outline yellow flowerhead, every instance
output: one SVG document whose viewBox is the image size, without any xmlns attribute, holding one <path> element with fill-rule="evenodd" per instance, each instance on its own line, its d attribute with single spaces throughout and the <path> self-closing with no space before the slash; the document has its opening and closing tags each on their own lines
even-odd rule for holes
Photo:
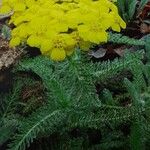
<svg viewBox="0 0 150 150">
<path fill-rule="evenodd" d="M 121 28 L 125 28 L 126 26 L 125 22 L 119 16 L 117 7 L 114 4 L 112 0 L 3 0 L 0 9 L 0 15 L 8 13 L 13 12 L 13 14 L 9 22 L 14 24 L 15 28 L 12 30 L 11 37 L 10 46 L 16 46 L 21 44 L 22 42 L 27 44 L 32 47 L 36 47 L 40 49 L 42 54 L 48 56 L 52 59 L 57 61 L 64 60 L 68 56 L 72 54 L 76 47 L 80 47 L 83 51 L 88 51 L 91 45 L 99 44 L 107 42 L 108 36 L 108 29 L 112 29 L 114 31 L 120 32 Z"/>
</svg>

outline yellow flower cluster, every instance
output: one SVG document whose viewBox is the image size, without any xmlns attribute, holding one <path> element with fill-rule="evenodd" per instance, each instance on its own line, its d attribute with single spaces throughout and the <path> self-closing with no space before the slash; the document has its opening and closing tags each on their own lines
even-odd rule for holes
<svg viewBox="0 0 150 150">
<path fill-rule="evenodd" d="M 16 46 L 23 42 L 28 44 L 29 46 L 34 47 L 40 48 L 42 54 L 50 57 L 51 59 L 59 61 L 60 60 L 64 60 L 66 56 L 71 55 L 76 47 L 79 47 L 83 50 L 88 50 L 91 45 L 95 44 L 99 44 L 103 42 L 107 42 L 107 30 L 111 29 L 115 31 L 120 32 L 120 28 L 125 28 L 126 26 L 125 22 L 121 19 L 118 13 L 117 7 L 109 0 L 3 0 L 0 9 L 0 14 L 4 14 L 6 13 L 13 12 L 13 15 L 11 16 L 10 23 L 14 23 L 15 27 L 12 31 L 12 37 L 10 42 L 10 46 Z"/>
</svg>

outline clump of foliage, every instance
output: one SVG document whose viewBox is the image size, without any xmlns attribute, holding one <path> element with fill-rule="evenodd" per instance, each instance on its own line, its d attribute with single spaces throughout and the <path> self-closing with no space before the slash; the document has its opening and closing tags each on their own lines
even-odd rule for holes
<svg viewBox="0 0 150 150">
<path fill-rule="evenodd" d="M 150 0 L 139 0 L 141 1 L 135 0 L 117 0 L 117 2 L 116 2 L 118 6 L 119 10 L 119 12 L 122 18 L 127 22 L 129 22 L 136 18 L 141 12 L 144 7 L 148 2 Z M 138 7 L 137 5 L 138 3 Z"/>
<path fill-rule="evenodd" d="M 47 56 L 54 60 L 64 60 L 66 56 L 71 55 L 75 48 L 79 47 L 83 50 L 88 50 L 91 46 L 95 44 L 99 44 L 107 41 L 108 35 L 107 30 L 111 28 L 111 29 L 115 31 L 120 32 L 120 27 L 125 28 L 126 26 L 125 22 L 121 18 L 118 13 L 118 10 L 114 3 L 108 0 L 46 0 L 27 0 L 23 1 L 13 0 L 2 0 L 2 8 L 0 9 L 0 13 L 7 13 L 13 11 L 13 14 L 11 18 L 10 23 L 14 23 L 15 27 L 12 31 L 10 45 L 15 46 L 20 45 L 20 43 L 26 43 L 30 46 L 40 48 L 42 54 Z"/>
<path fill-rule="evenodd" d="M 149 69 L 149 53 L 146 53 L 150 50 L 149 45 L 149 40 L 146 41 L 141 41 L 142 48 L 139 51 L 132 53 L 127 52 L 125 56 L 119 59 L 117 58 L 111 62 L 110 61 L 98 62 L 93 62 L 86 57 L 78 50 L 69 58 L 65 61 L 60 63 L 51 61 L 48 58 L 41 56 L 34 58 L 28 58 L 19 63 L 14 70 L 15 76 L 14 88 L 8 95 L 2 94 L 1 115 L 1 127 L 0 144 L 7 142 L 9 150 L 24 150 L 29 147 L 35 149 L 50 149 L 54 150 L 69 149 L 83 149 L 87 150 L 98 149 L 120 149 L 125 147 L 125 149 L 142 150 L 148 143 L 150 137 L 149 134 L 149 109 L 150 105 L 149 100 L 149 89 L 150 85 L 149 76 L 150 74 Z M 43 90 L 40 94 L 44 92 L 43 102 L 40 108 L 37 104 L 39 101 L 31 101 L 32 105 L 39 107 L 29 107 L 32 109 L 26 109 L 29 113 L 20 112 L 20 107 L 26 108 L 30 105 L 26 106 L 24 102 L 22 102 L 20 95 L 25 83 L 26 84 L 35 85 L 36 80 L 42 83 Z M 123 85 L 121 94 L 126 95 L 116 99 L 111 90 L 104 89 L 98 92 L 96 88 L 96 85 L 109 79 L 117 77 L 124 69 L 130 72 L 133 78 L 122 77 L 126 79 L 119 80 Z M 124 37 L 117 42 L 126 43 L 137 45 L 138 41 L 122 36 Z M 128 122 L 129 133 L 124 133 L 120 126 Z M 19 74 L 23 72 L 30 72 L 35 78 L 29 76 L 25 77 L 20 77 Z M 120 103 L 125 97 L 130 104 L 124 107 Z M 116 35 L 111 34 L 109 41 L 113 42 Z M 141 62 L 145 56 L 146 63 Z M 53 136 L 55 137 L 53 141 Z M 94 135 L 96 139 L 94 140 Z"/>
</svg>

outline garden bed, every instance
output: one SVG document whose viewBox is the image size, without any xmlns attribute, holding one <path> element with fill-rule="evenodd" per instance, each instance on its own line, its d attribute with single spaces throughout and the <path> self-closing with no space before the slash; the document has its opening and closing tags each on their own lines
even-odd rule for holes
<svg viewBox="0 0 150 150">
<path fill-rule="evenodd" d="M 150 2 L 147 0 L 132 0 L 134 1 L 118 0 L 117 2 L 106 0 L 65 0 L 42 0 L 21 1 L 13 0 L 4 0 L 0 8 L 0 149 L 5 150 L 90 150 L 147 150 L 150 146 L 150 78 L 150 10 Z M 96 16 L 97 15 L 103 20 L 98 20 Z M 7 9 L 8 13 L 4 13 Z"/>
</svg>

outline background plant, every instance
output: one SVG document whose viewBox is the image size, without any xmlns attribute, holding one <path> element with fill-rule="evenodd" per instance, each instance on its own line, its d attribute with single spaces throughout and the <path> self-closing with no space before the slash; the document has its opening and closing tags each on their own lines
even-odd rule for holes
<svg viewBox="0 0 150 150">
<path fill-rule="evenodd" d="M 132 21 L 135 17 L 139 15 L 139 14 L 147 3 L 148 3 L 148 0 L 139 0 L 141 1 L 135 0 L 117 0 L 117 3 L 119 11 L 123 19 L 127 22 L 128 22 Z M 137 9 L 137 5 L 138 3 L 138 7 Z"/>
</svg>

